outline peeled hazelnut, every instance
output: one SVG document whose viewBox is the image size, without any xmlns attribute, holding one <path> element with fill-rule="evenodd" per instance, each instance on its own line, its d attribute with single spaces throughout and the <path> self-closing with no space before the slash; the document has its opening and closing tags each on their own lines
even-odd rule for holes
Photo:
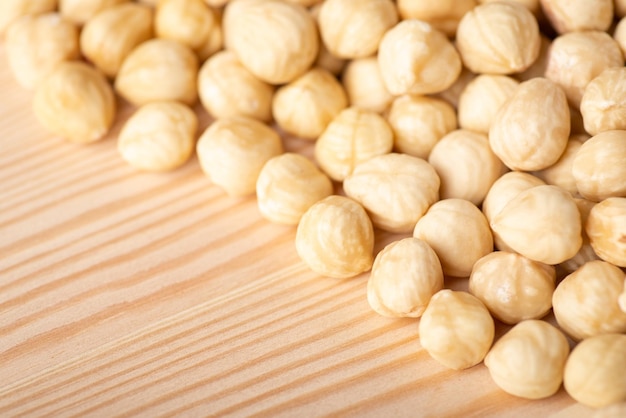
<svg viewBox="0 0 626 418">
<path fill-rule="evenodd" d="M 502 106 L 508 99 L 512 97 L 520 82 L 510 77 L 501 75 L 490 75 L 484 74 L 476 77 L 466 85 L 460 96 L 458 106 L 458 114 L 459 124 L 461 128 L 479 132 L 488 133 L 493 119 Z"/>
<path fill-rule="evenodd" d="M 2 0 L 0 3 L 0 37 L 9 26 L 9 25 L 22 16 L 31 15 L 35 15 L 44 13 L 53 12 L 56 10 L 58 0 Z"/>
<path fill-rule="evenodd" d="M 345 178 L 343 185 L 346 194 L 363 205 L 375 226 L 384 230 L 395 232 L 411 232 L 419 219 L 439 197 L 438 193 L 440 181 L 433 167 L 425 161 L 416 157 L 402 154 L 391 153 L 374 157 L 357 165 L 352 174 Z"/>
<path fill-rule="evenodd" d="M 574 196 L 578 195 L 578 191 L 572 171 L 573 162 L 576 155 L 586 139 L 584 136 L 578 135 L 570 138 L 564 151 L 560 158 L 552 165 L 539 171 L 534 172 L 535 175 L 545 181 L 545 183 L 558 186 L 567 191 Z"/>
<path fill-rule="evenodd" d="M 311 139 L 317 139 L 340 111 L 347 107 L 348 101 L 344 89 L 334 76 L 327 71 L 320 68 L 313 68 L 295 80 L 279 88 L 274 96 L 272 104 L 272 112 L 277 123 L 284 131 L 302 138 Z"/>
<path fill-rule="evenodd" d="M 571 258 L 559 264 L 559 267 L 568 274 L 573 272 L 589 261 L 598 260 L 599 258 L 593 249 L 590 244 L 588 234 L 583 226 L 582 232 L 583 243 L 577 254 Z M 581 224 L 584 226 L 587 225 L 588 216 L 591 210 L 597 203 L 581 198 L 574 198 L 575 202 L 579 210 L 581 217 Z"/>
<path fill-rule="evenodd" d="M 474 8 L 463 16 L 457 29 L 456 44 L 464 64 L 471 71 L 477 73 L 502 74 L 510 74 L 524 71 L 537 59 L 540 47 L 540 39 L 538 23 L 534 15 L 526 7 L 514 2 L 489 2 Z"/>
<path fill-rule="evenodd" d="M 156 37 L 174 40 L 186 45 L 193 50 L 197 51 L 204 47 L 209 41 L 216 19 L 213 10 L 202 0 L 160 0 L 156 8 L 154 23 Z"/>
<path fill-rule="evenodd" d="M 350 106 L 357 107 L 379 113 L 383 112 L 387 109 L 393 98 L 387 89 L 382 79 L 378 62 L 377 57 L 358 58 L 348 61 L 342 75 L 342 83 L 349 100 Z"/>
<path fill-rule="evenodd" d="M 149 171 L 167 171 L 175 169 L 185 163 L 191 155 L 194 149 L 198 120 L 194 111 L 185 105 L 175 102 L 153 102 L 140 107 L 125 123 L 118 137 L 118 149 L 123 158 L 131 165 L 139 169 Z"/>
<path fill-rule="evenodd" d="M 52 73 L 38 85 L 34 95 L 33 107 L 35 115 L 42 125 L 52 133 L 65 138 L 73 142 L 86 143 L 95 141 L 102 138 L 109 130 L 114 120 L 116 108 L 115 98 L 111 87 L 105 77 L 93 67 L 81 62 L 72 61 L 60 63 Z"/>
<path fill-rule="evenodd" d="M 135 47 L 152 37 L 153 14 L 150 8 L 133 3 L 129 3 L 110 7 L 104 10 L 88 21 L 83 28 L 80 39 L 81 49 L 86 58 L 102 71 L 106 75 L 112 78 L 116 76 L 124 60 Z"/>
<path fill-rule="evenodd" d="M 579 31 L 592 30 L 607 31 L 613 20 L 613 0 L 598 0 L 591 2 L 587 0 L 541 0 L 540 2 L 545 15 L 553 28 L 560 34 L 568 32 Z"/>
<path fill-rule="evenodd" d="M 78 58 L 80 54 L 78 38 L 78 28 L 73 24 L 62 19 L 58 13 L 47 13 L 39 15 L 25 15 L 13 22 L 6 33 L 5 42 L 6 52 L 9 65 L 15 78 L 22 87 L 29 89 L 35 88 L 39 82 L 53 71 L 60 62 L 73 60 Z"/>
<path fill-rule="evenodd" d="M 317 27 L 311 14 L 302 6 L 278 0 L 238 0 L 229 2 L 224 12 L 223 27 L 226 47 L 232 50 L 246 68 L 261 80 L 273 84 L 280 84 L 289 82 L 306 72 L 315 60 L 318 52 L 319 44 Z"/>
<path fill-rule="evenodd" d="M 368 282 L 367 291 L 367 297 L 370 307 L 378 314 L 389 317 L 420 317 L 425 310 L 432 296 L 443 288 L 444 279 L 440 263 L 435 253 L 425 241 L 410 237 L 390 243 L 376 256 Z"/>
<path fill-rule="evenodd" d="M 416 19 L 428 22 L 436 29 L 444 33 L 449 37 L 454 38 L 460 20 L 466 13 L 477 5 L 476 0 L 446 0 L 432 1 L 398 0 L 397 5 L 400 16 L 403 20 L 412 19 Z"/>
<path fill-rule="evenodd" d="M 620 197 L 610 197 L 593 206 L 589 213 L 587 220 L 585 229 L 589 238 L 589 242 L 595 253 L 602 259 L 620 267 L 626 267 L 626 198 Z"/>
<path fill-rule="evenodd" d="M 59 6 L 59 10 L 63 17 L 79 25 L 83 25 L 101 11 L 118 4 L 129 2 L 131 0 L 58 0 Z"/>
<path fill-rule="evenodd" d="M 196 102 L 197 96 L 196 77 L 197 79 L 198 65 L 197 58 L 189 48 L 175 41 L 160 39 L 152 39 L 141 44 L 128 55 L 122 64 L 115 81 L 115 89 L 124 98 L 135 105 L 140 105 L 155 101 L 179 101 L 185 104 L 192 105 Z"/>
<path fill-rule="evenodd" d="M 379 46 L 378 60 L 382 78 L 389 92 L 395 95 L 407 94 L 429 94 L 444 91 L 456 81 L 461 71 L 461 60 L 455 48 L 445 35 L 434 28 L 426 22 L 415 20 L 404 20 L 397 24 L 384 35 Z"/>
<path fill-rule="evenodd" d="M 398 17 L 395 4 L 390 0 L 326 0 L 321 7 L 319 15 L 319 29 L 324 44 L 333 55 L 342 58 L 363 58 L 376 53 L 381 39 L 387 30 L 397 23 Z"/>
<path fill-rule="evenodd" d="M 607 130 L 626 129 L 626 68 L 620 67 L 618 68 L 610 68 L 605 70 L 588 84 L 581 99 L 580 109 L 583 119 L 585 129 L 589 134 L 594 135 Z"/>
</svg>

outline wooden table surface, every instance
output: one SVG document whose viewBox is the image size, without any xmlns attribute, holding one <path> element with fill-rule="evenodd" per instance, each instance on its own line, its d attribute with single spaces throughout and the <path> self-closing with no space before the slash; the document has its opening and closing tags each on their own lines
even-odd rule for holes
<svg viewBox="0 0 626 418">
<path fill-rule="evenodd" d="M 515 398 L 496 388 L 483 364 L 462 372 L 449 371 L 431 359 L 419 344 L 417 320 L 383 318 L 371 311 L 366 300 L 367 274 L 346 281 L 320 277 L 303 266 L 294 249 L 295 228 L 271 224 L 259 215 L 254 198 L 229 198 L 203 175 L 195 158 L 178 170 L 165 174 L 140 173 L 125 164 L 116 151 L 116 131 L 131 109 L 123 106 L 117 125 L 106 139 L 87 146 L 68 143 L 47 133 L 37 124 L 31 109 L 32 93 L 19 87 L 8 70 L 4 50 L 0 51 L 0 416 L 96 416 L 256 416 L 281 417 L 346 416 L 399 417 L 531 416 L 588 417 L 590 410 L 573 402 L 563 390 L 547 400 L 533 401 Z M 287 149 L 310 153 L 310 142 L 286 140 Z M 377 249 L 397 237 L 378 234 Z M 447 287 L 464 287 L 463 280 L 447 283 Z M 205 127 L 209 118 L 199 109 Z"/>
</svg>

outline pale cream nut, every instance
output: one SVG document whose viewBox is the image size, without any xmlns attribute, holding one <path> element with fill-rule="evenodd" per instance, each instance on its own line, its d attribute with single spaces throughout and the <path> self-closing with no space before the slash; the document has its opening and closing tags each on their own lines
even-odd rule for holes
<svg viewBox="0 0 626 418">
<path fill-rule="evenodd" d="M 583 243 L 578 253 L 571 258 L 559 264 L 559 267 L 568 274 L 573 272 L 589 261 L 600 260 L 590 244 L 588 236 L 585 229 L 590 211 L 596 204 L 596 203 L 583 198 L 575 198 L 575 201 L 581 216 L 581 223 L 583 226 L 582 233 Z"/>
<path fill-rule="evenodd" d="M 312 205 L 333 193 L 333 185 L 330 179 L 322 172 L 305 156 L 295 153 L 284 153 L 267 161 L 259 174 L 256 185 L 256 194 L 259 211 L 267 219 L 278 224 L 297 225 L 301 217 Z"/>
<path fill-rule="evenodd" d="M 626 198 L 611 197 L 604 200 L 593 206 L 589 213 L 585 227 L 586 233 L 589 238 L 589 242 L 595 253 L 602 259 L 620 267 L 626 267 Z"/>
<path fill-rule="evenodd" d="M 609 405 L 626 401 L 626 354 L 626 334 L 608 334 L 591 337 L 579 343 L 572 351 L 567 361 L 564 372 L 564 387 L 568 394 L 578 402 L 594 408 L 601 408 Z"/>
<path fill-rule="evenodd" d="M 428 22 L 436 29 L 441 31 L 451 38 L 454 38 L 459 22 L 463 16 L 477 5 L 476 0 L 443 0 L 433 1 L 397 0 L 398 12 L 403 20 L 412 19 L 416 19 Z"/>
<path fill-rule="evenodd" d="M 196 145 L 196 151 L 202 169 L 212 182 L 220 187 L 230 196 L 244 196 L 254 193 L 259 175 L 266 162 L 272 158 L 283 153 L 283 146 L 280 138 L 276 131 L 261 122 L 247 117 L 239 116 L 230 118 L 218 119 L 209 126 L 200 137 Z"/>
<path fill-rule="evenodd" d="M 526 320 L 517 324 L 502 336 L 493 346 L 485 358 L 484 362 L 495 384 L 509 394 L 528 399 L 542 399 L 553 395 L 558 391 L 562 383 L 565 366 L 570 350 L 568 341 L 561 331 L 547 322 L 540 320 Z"/>
<path fill-rule="evenodd" d="M 588 262 L 574 272 L 565 277 L 558 285 L 553 295 L 553 311 L 558 324 L 564 331 L 574 339 L 580 340 L 601 334 L 626 332 L 626 312 L 622 311 L 618 303 L 618 298 L 624 287 L 625 273 L 616 266 L 604 261 L 597 260 Z"/>
<path fill-rule="evenodd" d="M 460 75 L 462 66 L 460 57 L 455 48 L 445 35 L 437 30 L 427 23 L 419 20 L 410 19 L 402 21 L 386 32 L 379 46 L 378 60 L 382 78 L 388 91 L 395 96 L 408 93 L 415 94 L 430 94 L 444 91 L 454 83 Z"/>
<path fill-rule="evenodd" d="M 426 242 L 415 238 L 409 237 L 388 244 L 375 258 L 367 287 L 367 297 L 370 307 L 379 314 L 388 317 L 409 317 L 416 318 L 421 316 L 425 310 L 432 296 L 443 288 L 444 280 L 440 263 L 435 253 Z"/>
<path fill-rule="evenodd" d="M 0 36 L 2 36 L 11 23 L 23 16 L 30 15 L 34 15 L 56 11 L 58 0 L 2 0 L 0 3 Z"/>
<path fill-rule="evenodd" d="M 209 114 L 215 118 L 226 118 L 236 116 L 245 116 L 267 122 L 272 120 L 272 101 L 275 87 L 260 80 L 244 67 L 232 51 L 225 50 L 216 53 L 204 62 L 198 73 L 198 92 L 200 101 Z"/>
<path fill-rule="evenodd" d="M 39 84 L 35 92 L 33 103 L 34 114 L 39 121 L 47 130 L 72 142 L 83 143 L 93 142 L 102 138 L 110 129 L 114 121 L 116 110 L 116 103 L 113 91 L 106 78 L 99 71 L 84 63 L 76 61 L 61 62 L 52 73 Z"/>
<path fill-rule="evenodd" d="M 332 195 L 314 204 L 304 213 L 297 227 L 295 242 L 298 255 L 311 270 L 320 275 L 335 278 L 350 278 L 370 269 L 373 262 L 374 233 L 372 224 L 362 206 L 353 200 L 342 196 Z"/>
<path fill-rule="evenodd" d="M 334 180 L 341 181 L 351 174 L 356 166 L 376 156 L 386 154 L 392 150 L 393 142 L 393 132 L 383 117 L 376 113 L 358 108 L 350 107 L 341 111 L 329 124 L 320 137 L 316 141 L 314 150 L 315 158 L 320 167 Z"/>
<path fill-rule="evenodd" d="M 58 5 L 60 13 L 67 19 L 79 25 L 83 25 L 97 14 L 107 8 L 120 4 L 129 2 L 131 0 L 58 0 Z"/>
<path fill-rule="evenodd" d="M 194 51 L 198 51 L 208 43 L 213 31 L 213 26 L 215 25 L 216 17 L 212 9 L 202 0 L 160 0 L 157 6 L 154 21 L 154 28 L 156 36 L 161 38 L 174 40 L 186 45 Z"/>
<path fill-rule="evenodd" d="M 511 98 L 519 85 L 518 81 L 510 77 L 502 75 L 492 75 L 484 74 L 476 77 L 465 86 L 459 98 L 458 109 L 458 116 L 459 126 L 464 129 L 467 129 L 488 134 L 492 121 L 499 110 L 506 101 Z"/>
<path fill-rule="evenodd" d="M 342 83 L 348 98 L 350 106 L 357 107 L 379 113 L 383 113 L 387 109 L 394 98 L 387 89 L 382 79 L 377 57 L 372 57 L 352 59 L 347 62 L 341 77 Z"/>
<path fill-rule="evenodd" d="M 513 171 L 504 174 L 497 180 L 493 183 L 482 204 L 482 210 L 486 217 L 490 222 L 507 204 L 521 192 L 536 186 L 545 185 L 545 182 L 539 178 L 529 173 Z"/>
<path fill-rule="evenodd" d="M 537 58 L 527 69 L 520 73 L 514 75 L 515 78 L 520 81 L 526 81 L 538 77 L 544 77 L 545 71 L 547 66 L 550 48 L 551 46 L 552 40 L 544 35 L 540 33 L 540 50 Z M 490 0 L 493 1 L 502 1 L 500 0 Z"/>
<path fill-rule="evenodd" d="M 469 280 L 469 291 L 483 302 L 495 318 L 507 324 L 514 324 L 529 319 L 540 319 L 548 313 L 552 306 L 552 294 L 555 288 L 556 275 L 554 267 L 546 264 L 533 261 L 519 254 L 503 251 L 497 251 L 484 256 L 474 264 Z"/>
<path fill-rule="evenodd" d="M 541 6 L 544 14 L 553 28 L 560 34 L 568 32 L 591 30 L 607 31 L 613 20 L 613 0 L 596 0 L 591 2 L 587 0 L 540 0 Z"/>
<path fill-rule="evenodd" d="M 196 133 L 198 126 L 198 119 L 194 111 L 187 106 L 177 102 L 153 102 L 140 107 L 126 122 L 122 128 L 118 137 L 118 150 L 125 161 L 137 169 L 148 171 L 170 171 L 184 164 L 190 157 L 194 150 Z"/>
<path fill-rule="evenodd" d="M 451 369 L 460 370 L 471 367 L 483 361 L 493 342 L 495 330 L 494 322 L 489 312 L 479 299 L 466 292 L 443 289 L 436 293 L 431 299 L 419 322 L 419 336 L 422 347 L 436 360 L 443 365 Z"/>
<path fill-rule="evenodd" d="M 387 231 L 399 233 L 411 232 L 419 218 L 440 198 L 438 193 L 440 181 L 433 167 L 424 160 L 404 154 L 392 153 L 374 157 L 356 166 L 352 174 L 345 178 L 343 185 L 346 195 L 361 203 L 367 211 L 374 225 L 379 228 Z"/>
<path fill-rule="evenodd" d="M 317 139 L 331 122 L 342 110 L 348 106 L 348 99 L 342 86 L 336 78 L 329 72 L 320 68 L 313 68 L 295 80 L 279 88 L 274 96 L 272 104 L 272 113 L 279 127 L 288 133 L 306 139 Z"/>
<path fill-rule="evenodd" d="M 26 89 L 34 89 L 40 81 L 52 72 L 59 63 L 76 59 L 80 56 L 79 39 L 79 31 L 75 25 L 65 20 L 57 13 L 52 12 L 38 15 L 25 15 L 15 20 L 7 30 L 5 36 L 5 44 L 7 60 L 13 75 L 19 84 Z"/>
<path fill-rule="evenodd" d="M 581 99 L 580 109 L 583 119 L 585 129 L 589 134 L 594 135 L 604 131 L 620 129 L 622 130 L 626 129 L 626 67 L 620 67 L 618 68 L 610 68 L 605 70 L 588 84 Z"/>
<path fill-rule="evenodd" d="M 576 156 L 583 144 L 588 138 L 582 135 L 571 136 L 568 141 L 564 151 L 559 159 L 555 163 L 548 167 L 533 173 L 536 176 L 540 178 L 547 184 L 555 185 L 567 191 L 574 196 L 578 196 L 578 190 L 575 178 L 572 171 L 573 163 Z"/>
<path fill-rule="evenodd" d="M 430 207 L 426 213 L 418 221 L 414 229 L 413 236 L 426 241 L 436 252 L 441 262 L 444 274 L 457 277 L 469 277 L 474 263 L 484 256 L 493 251 L 493 238 L 487 220 L 481 211 L 469 201 L 461 199 L 445 199 L 437 202 Z"/>
<path fill-rule="evenodd" d="M 222 9 L 213 9 L 213 24 L 207 41 L 202 44 L 199 48 L 195 50 L 201 64 L 204 62 L 210 57 L 224 48 L 224 39 L 222 25 Z"/>
</svg>

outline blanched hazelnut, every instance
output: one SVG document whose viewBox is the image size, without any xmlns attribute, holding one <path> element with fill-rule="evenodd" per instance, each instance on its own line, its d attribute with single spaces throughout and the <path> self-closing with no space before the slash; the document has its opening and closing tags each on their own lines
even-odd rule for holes
<svg viewBox="0 0 626 418">
<path fill-rule="evenodd" d="M 428 162 L 434 167 L 441 180 L 440 195 L 442 199 L 453 198 L 465 199 L 477 205 L 482 202 L 494 182 L 506 171 L 506 167 L 490 148 L 488 139 L 485 134 L 463 129 L 449 132 L 435 144 L 428 158 Z"/>
<path fill-rule="evenodd" d="M 619 20 L 613 32 L 613 38 L 618 44 L 623 54 L 626 54 L 626 19 L 622 17 Z M 624 1 L 625 6 L 626 5 L 626 1 Z"/>
<path fill-rule="evenodd" d="M 587 0 L 541 0 L 540 2 L 545 15 L 553 28 L 560 34 L 568 32 L 579 31 L 592 30 L 607 31 L 613 19 L 613 0 L 598 0 L 591 2 Z"/>
<path fill-rule="evenodd" d="M 565 93 L 571 105 L 575 108 L 579 107 L 585 89 L 589 82 L 595 78 L 607 68 L 624 66 L 624 60 L 618 44 L 607 33 L 599 31 L 587 31 L 583 32 L 570 32 L 559 36 L 554 39 L 549 50 L 548 60 L 544 76 L 559 85 Z"/>
<path fill-rule="evenodd" d="M 549 53 L 552 41 L 551 39 L 542 34 L 540 36 L 540 48 L 539 53 L 537 58 L 527 69 L 520 73 L 514 75 L 517 80 L 522 81 L 526 81 L 538 77 L 544 77 L 548 61 Z M 502 1 L 500 0 L 493 0 L 496 1 Z"/>
<path fill-rule="evenodd" d="M 345 178 L 343 185 L 346 194 L 363 205 L 375 226 L 384 230 L 395 232 L 411 232 L 419 219 L 439 197 L 438 193 L 440 181 L 433 167 L 422 159 L 402 154 L 391 153 L 374 157 L 356 166 L 352 174 Z"/>
<path fill-rule="evenodd" d="M 356 108 L 350 107 L 341 111 L 330 123 L 316 142 L 314 150 L 316 161 L 320 166 L 333 180 L 342 181 L 351 174 L 355 167 L 375 156 L 389 153 L 393 145 L 393 133 L 384 118 L 376 113 Z"/>
<path fill-rule="evenodd" d="M 298 225 L 296 235 L 296 250 L 303 261 L 315 272 L 322 275 L 335 278 L 347 278 L 355 276 L 371 268 L 373 261 L 374 234 L 372 225 L 364 209 L 356 202 L 346 197 L 334 195 L 326 198 L 312 205 L 303 215 Z"/>
<path fill-rule="evenodd" d="M 512 95 L 500 109 L 493 119 L 489 132 L 489 142 L 494 153 L 512 170 L 522 170 L 526 171 L 539 170 L 550 166 L 558 160 L 567 146 L 570 130 L 570 114 L 566 97 L 561 88 L 554 83 L 544 78 L 535 78 L 520 84 Z"/>
<path fill-rule="evenodd" d="M 113 123 L 116 110 L 116 104 L 113 90 L 104 76 L 94 68 L 84 63 L 75 61 L 61 62 L 50 75 L 40 82 L 35 92 L 33 103 L 34 114 L 42 125 L 53 134 L 58 135 L 73 142 L 88 143 L 101 139 L 109 130 Z"/>
<path fill-rule="evenodd" d="M 620 267 L 626 267 L 626 198 L 620 197 L 610 197 L 593 206 L 589 213 L 587 220 L 585 229 L 588 236 L 590 245 L 598 256 L 602 259 Z"/>
<path fill-rule="evenodd" d="M 79 31 L 75 25 L 65 20 L 57 13 L 46 13 L 38 15 L 25 15 L 14 21 L 6 32 L 5 44 L 8 63 L 15 78 L 22 87 L 29 89 L 34 89 L 38 83 L 53 71 L 59 63 L 79 58 L 80 53 L 79 46 Z"/>
<path fill-rule="evenodd" d="M 626 197 L 626 163 L 626 130 L 613 130 L 600 133 L 583 143 L 574 158 L 572 165 L 572 172 L 576 182 L 577 189 L 582 196 L 592 201 L 600 201 L 610 197 Z"/>
<path fill-rule="evenodd" d="M 540 0 L 506 0 L 517 3 L 525 7 L 535 15 L 539 18 L 541 15 L 541 11 Z M 480 4 L 497 1 L 503 1 L 501 0 L 478 0 L 479 5 Z"/>
<path fill-rule="evenodd" d="M 368 282 L 367 291 L 367 296 L 370 307 L 378 314 L 389 317 L 420 317 L 426 308 L 432 296 L 443 288 L 443 275 L 440 263 L 435 253 L 426 242 L 415 238 L 410 237 L 390 243 L 376 256 Z"/>
<path fill-rule="evenodd" d="M 116 76 L 124 60 L 134 48 L 153 37 L 153 12 L 149 7 L 131 3 L 127 3 L 110 7 L 102 11 L 88 21 L 83 28 L 80 38 L 81 50 L 85 57 L 103 72 L 107 76 L 112 78 Z"/>
<path fill-rule="evenodd" d="M 490 75 L 484 74 L 478 76 L 468 83 L 460 96 L 458 106 L 458 118 L 460 127 L 462 128 L 484 133 L 488 133 L 493 119 L 502 106 L 508 99 L 512 97 L 520 82 L 510 77 L 501 75 Z"/>
<path fill-rule="evenodd" d="M 456 44 L 464 64 L 471 71 L 477 73 L 502 74 L 510 74 L 524 71 L 537 59 L 540 47 L 539 27 L 535 17 L 526 7 L 514 2 L 489 2 L 474 8 L 463 16 L 457 29 Z"/>
<path fill-rule="evenodd" d="M 258 206 L 261 214 L 267 219 L 276 223 L 292 225 L 297 225 L 301 217 L 312 205 L 333 193 L 333 186 L 331 180 L 323 173 L 305 156 L 294 153 L 286 153 L 275 157 L 267 161 L 259 174 L 256 185 L 256 193 Z"/>
<path fill-rule="evenodd" d="M 493 320 L 486 307 L 477 298 L 466 292 L 443 289 L 436 293 L 431 299 L 419 322 L 420 345 L 436 360 L 448 368 L 459 370 L 471 367 L 481 362 L 489 350 L 494 339 L 495 327 Z"/>
<path fill-rule="evenodd" d="M 228 3 L 223 16 L 223 28 L 226 47 L 232 50 L 244 66 L 258 78 L 271 84 L 280 84 L 289 82 L 306 72 L 315 60 L 318 52 L 319 44 L 317 27 L 313 18 L 305 8 L 299 5 L 278 0 L 236 0 Z"/>
<path fill-rule="evenodd" d="M 329 51 L 319 36 L 319 48 L 317 57 L 313 66 L 316 67 L 322 68 L 337 76 L 342 72 L 347 62 L 345 59 L 338 57 Z M 309 8 L 309 11 L 319 27 L 319 13 L 323 2 L 315 0 L 317 1 L 313 6 Z"/>
<path fill-rule="evenodd" d="M 377 57 L 373 57 L 361 58 L 350 60 L 346 65 L 342 75 L 342 82 L 349 100 L 350 106 L 357 107 L 379 113 L 384 112 L 392 101 L 393 97 L 387 89 L 382 79 L 378 62 Z"/>
<path fill-rule="evenodd" d="M 454 38 L 459 22 L 466 12 L 474 8 L 477 4 L 476 0 L 441 0 L 437 1 L 425 0 L 397 0 L 398 12 L 403 20 L 412 19 L 416 19 L 428 22 L 436 29 L 444 33 L 449 37 Z"/>
<path fill-rule="evenodd" d="M 585 227 L 587 224 L 588 216 L 591 210 L 596 203 L 583 198 L 575 198 L 575 202 L 579 210 L 581 217 L 581 224 L 583 225 L 582 234 L 583 242 L 581 247 L 576 255 L 560 264 L 561 269 L 569 274 L 575 271 L 587 262 L 600 259 L 597 255 L 590 244 L 588 235 L 586 232 Z"/>
<path fill-rule="evenodd" d="M 479 209 L 469 201 L 461 199 L 445 199 L 437 202 L 430 207 L 426 213 L 418 221 L 414 230 L 413 236 L 426 241 L 436 252 L 441 262 L 444 274 L 457 277 L 469 277 L 473 266 L 476 261 L 493 251 L 493 238 L 487 220 Z"/>
<path fill-rule="evenodd" d="M 0 36 L 2 36 L 11 23 L 12 23 L 22 16 L 42 14 L 56 11 L 58 0 L 2 0 L 0 3 Z"/>
<path fill-rule="evenodd" d="M 59 6 L 59 10 L 63 17 L 79 25 L 83 25 L 97 14 L 102 11 L 110 7 L 120 4 L 129 2 L 131 0 L 58 0 Z"/>
<path fill-rule="evenodd" d="M 285 131 L 299 137 L 309 139 L 317 139 L 331 122 L 348 104 L 346 94 L 342 86 L 332 74 L 320 68 L 313 68 L 295 80 L 279 88 L 274 96 L 272 104 L 272 113 L 278 125 Z"/>
<path fill-rule="evenodd" d="M 363 58 L 376 53 L 381 39 L 387 30 L 397 23 L 398 17 L 395 5 L 391 0 L 326 0 L 322 5 L 318 16 L 320 34 L 325 45 L 332 54 L 341 58 Z"/>
<path fill-rule="evenodd" d="M 580 106 L 580 110 L 583 118 L 585 130 L 590 134 L 595 135 L 606 130 L 626 129 L 626 68 L 621 67 L 606 69 L 589 83 L 585 89 Z"/>
<path fill-rule="evenodd" d="M 539 399 L 546 398 L 556 393 L 561 386 L 565 365 L 570 351 L 568 341 L 561 331 L 549 323 L 539 320 L 526 320 L 516 325 L 503 335 L 493 346 L 485 358 L 485 363 L 494 382 L 507 393 L 527 399 Z"/>
<path fill-rule="evenodd" d="M 507 324 L 515 324 L 526 319 L 539 319 L 548 313 L 552 306 L 552 294 L 555 288 L 556 273 L 553 266 L 531 260 L 521 255 L 503 251 L 496 251 L 481 258 L 474 264 L 469 280 L 469 291 L 484 303 L 494 317 Z"/>
<path fill-rule="evenodd" d="M 421 158 L 427 159 L 433 147 L 443 136 L 457 128 L 457 119 L 454 109 L 450 104 L 443 100 L 431 97 L 414 95 L 403 95 L 394 99 L 387 115 L 387 120 L 394 133 L 394 146 L 397 151 Z"/>
<path fill-rule="evenodd" d="M 591 337 L 579 343 L 572 351 L 567 361 L 564 372 L 564 387 L 568 394 L 577 401 L 585 405 L 597 408 L 604 407 L 612 404 L 626 401 L 626 357 L 626 335 L 620 334 L 608 334 Z"/>
<path fill-rule="evenodd" d="M 513 198 L 492 218 L 490 223 L 493 231 L 508 247 L 530 259 L 548 264 L 558 264 L 574 256 L 579 250 L 582 244 L 580 213 L 571 195 L 557 186 L 541 185 L 520 192 Z"/>
<path fill-rule="evenodd" d="M 210 115 L 216 118 L 226 118 L 236 116 L 244 116 L 268 122 L 273 118 L 271 108 L 274 91 L 273 86 L 260 80 L 246 69 L 239 61 L 233 52 L 226 50 L 216 53 L 203 63 L 198 74 L 198 92 L 201 103 Z"/>
<path fill-rule="evenodd" d="M 573 162 L 578 152 L 587 138 L 584 136 L 578 135 L 570 137 L 564 151 L 558 160 L 553 164 L 542 170 L 534 172 L 534 175 L 542 179 L 545 183 L 558 186 L 567 191 L 574 196 L 578 195 L 578 190 L 572 170 Z"/>
<path fill-rule="evenodd" d="M 521 192 L 536 186 L 546 185 L 541 179 L 529 173 L 512 171 L 504 174 L 493 183 L 482 204 L 482 210 L 486 217 L 490 222 L 507 204 Z"/>
<path fill-rule="evenodd" d="M 206 42 L 195 51 L 201 63 L 205 61 L 210 57 L 224 48 L 224 39 L 222 27 L 222 9 L 214 9 L 212 10 L 214 18 L 210 33 Z"/>
<path fill-rule="evenodd" d="M 202 0 L 160 0 L 156 8 L 154 23 L 155 32 L 157 37 L 167 39 L 175 40 L 187 46 L 193 50 L 197 51 L 204 47 L 209 40 L 212 33 L 215 22 L 215 15 L 212 9 Z"/>
<path fill-rule="evenodd" d="M 622 311 L 618 303 L 619 295 L 623 290 L 625 274 L 621 269 L 607 262 L 597 260 L 588 262 L 574 272 L 565 277 L 558 285 L 553 295 L 553 309 L 555 317 L 560 327 L 574 339 L 580 340 L 600 334 L 626 332 L 626 312 Z"/>
<path fill-rule="evenodd" d="M 382 78 L 389 92 L 394 95 L 409 94 L 429 94 L 444 91 L 454 83 L 459 76 L 462 67 L 460 57 L 453 45 L 444 34 L 425 22 L 411 19 L 402 21 L 385 33 L 379 47 L 378 60 Z"/>
<path fill-rule="evenodd" d="M 123 158 L 132 166 L 142 170 L 151 171 L 168 171 L 179 167 L 187 161 L 193 152 L 195 143 L 195 137 L 198 125 L 198 119 L 194 111 L 185 105 L 175 102 L 153 102 L 140 107 L 125 123 L 118 137 L 118 149 Z"/>
<path fill-rule="evenodd" d="M 278 134 L 270 127 L 256 120 L 240 116 L 230 118 L 218 119 L 207 128 L 198 140 L 196 147 L 198 157 L 202 169 L 212 182 L 220 187 L 230 196 L 244 196 L 255 192 L 257 180 L 262 169 L 267 161 L 283 152 L 282 142 Z"/>
<path fill-rule="evenodd" d="M 153 39 L 143 43 L 130 52 L 122 64 L 115 80 L 115 89 L 123 97 L 134 105 L 140 105 L 156 101 L 179 101 L 185 104 L 192 105 L 197 101 L 197 92 L 196 81 L 198 69 L 198 63 L 195 54 L 187 47 L 175 41 L 160 39 Z"/>
</svg>

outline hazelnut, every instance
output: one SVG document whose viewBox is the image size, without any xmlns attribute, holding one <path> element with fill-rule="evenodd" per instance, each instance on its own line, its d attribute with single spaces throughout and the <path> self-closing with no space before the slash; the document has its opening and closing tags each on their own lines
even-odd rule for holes
<svg viewBox="0 0 626 418">
<path fill-rule="evenodd" d="M 585 228 L 591 246 L 596 254 L 602 259 L 620 267 L 626 267 L 626 198 L 622 197 L 610 197 L 593 206 L 589 212 Z"/>
</svg>

